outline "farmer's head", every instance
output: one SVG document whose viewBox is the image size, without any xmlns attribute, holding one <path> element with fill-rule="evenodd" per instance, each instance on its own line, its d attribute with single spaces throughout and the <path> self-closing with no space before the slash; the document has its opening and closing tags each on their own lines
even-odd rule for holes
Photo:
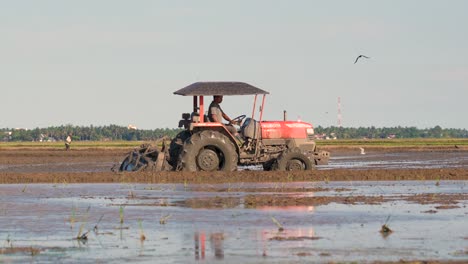
<svg viewBox="0 0 468 264">
<path fill-rule="evenodd" d="M 221 95 L 214 95 L 213 97 L 213 101 L 217 103 L 221 103 L 223 100 L 223 96 Z"/>
</svg>

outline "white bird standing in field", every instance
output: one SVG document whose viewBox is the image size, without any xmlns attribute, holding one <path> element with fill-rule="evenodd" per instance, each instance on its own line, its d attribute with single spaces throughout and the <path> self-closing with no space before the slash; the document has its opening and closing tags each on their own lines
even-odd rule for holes
<svg viewBox="0 0 468 264">
<path fill-rule="evenodd" d="M 364 148 L 360 147 L 359 148 L 361 152 L 360 153 L 361 155 L 365 155 L 366 154 Z"/>
</svg>

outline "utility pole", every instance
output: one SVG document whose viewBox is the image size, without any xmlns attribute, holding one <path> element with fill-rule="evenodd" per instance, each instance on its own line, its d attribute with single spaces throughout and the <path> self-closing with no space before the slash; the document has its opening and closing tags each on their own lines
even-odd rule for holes
<svg viewBox="0 0 468 264">
<path fill-rule="evenodd" d="M 340 129 L 342 126 L 342 121 L 341 106 L 341 99 L 342 98 L 338 97 L 338 112 L 337 116 L 338 126 Z"/>
</svg>

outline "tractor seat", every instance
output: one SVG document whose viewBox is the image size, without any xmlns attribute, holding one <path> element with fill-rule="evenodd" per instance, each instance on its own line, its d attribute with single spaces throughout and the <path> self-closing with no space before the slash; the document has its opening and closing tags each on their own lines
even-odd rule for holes
<svg viewBox="0 0 468 264">
<path fill-rule="evenodd" d="M 241 134 L 246 138 L 257 139 L 260 137 L 260 126 L 259 122 L 251 118 L 246 118 L 242 125 L 240 129 Z"/>
</svg>

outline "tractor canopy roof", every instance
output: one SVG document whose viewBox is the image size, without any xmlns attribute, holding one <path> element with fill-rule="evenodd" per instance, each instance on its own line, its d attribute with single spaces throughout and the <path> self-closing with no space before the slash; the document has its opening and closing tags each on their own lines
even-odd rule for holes
<svg viewBox="0 0 468 264">
<path fill-rule="evenodd" d="M 242 82 L 197 82 L 190 85 L 179 90 L 174 92 L 174 94 L 186 96 L 198 96 L 221 95 L 249 95 L 266 94 L 270 93 L 246 83 Z"/>
</svg>

